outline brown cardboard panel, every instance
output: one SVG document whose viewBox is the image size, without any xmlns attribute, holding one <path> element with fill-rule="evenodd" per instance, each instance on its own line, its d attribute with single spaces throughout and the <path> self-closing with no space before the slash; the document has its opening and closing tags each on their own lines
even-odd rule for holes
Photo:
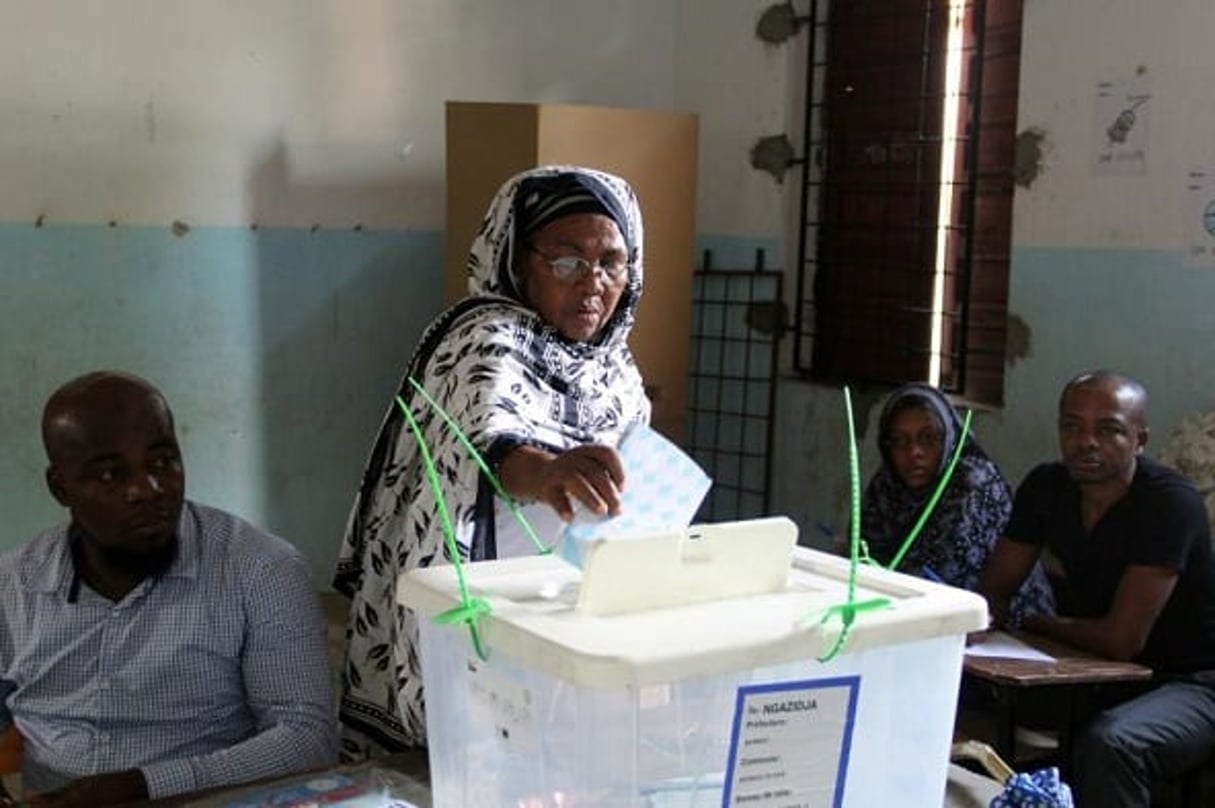
<svg viewBox="0 0 1215 808">
<path fill-rule="evenodd" d="M 535 105 L 448 102 L 446 106 L 446 170 L 447 174 L 444 303 L 449 305 L 467 296 L 465 265 L 470 247 L 494 194 L 504 181 L 518 172 L 537 165 L 538 129 L 539 115 Z"/>
<path fill-rule="evenodd" d="M 599 168 L 628 179 L 639 197 L 646 234 L 644 292 L 630 343 L 652 396 L 655 426 L 677 439 L 682 436 L 680 425 L 687 407 L 691 304 L 691 288 L 695 230 L 696 186 L 698 163 L 698 121 L 694 115 L 659 111 L 545 104 L 541 109 L 539 156 L 542 162 L 567 162 Z"/>
</svg>

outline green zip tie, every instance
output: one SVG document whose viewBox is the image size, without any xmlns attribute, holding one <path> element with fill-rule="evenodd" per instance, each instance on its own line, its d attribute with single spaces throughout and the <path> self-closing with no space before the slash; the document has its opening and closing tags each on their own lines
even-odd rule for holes
<svg viewBox="0 0 1215 808">
<path fill-rule="evenodd" d="M 510 511 L 533 544 L 539 555 L 547 555 L 553 552 L 552 548 L 544 545 L 522 513 L 517 501 L 505 490 L 496 474 L 492 471 L 482 455 L 472 444 L 465 433 L 454 420 L 428 393 L 419 382 L 412 377 L 408 377 L 408 381 L 427 403 L 444 421 L 487 477 L 498 496 L 505 501 Z"/>
<path fill-rule="evenodd" d="M 464 575 L 463 564 L 456 541 L 454 531 L 431 453 L 422 435 L 419 425 L 403 399 L 398 395 L 394 399 L 402 411 L 419 447 L 422 457 L 427 479 L 436 498 L 444 538 L 456 575 L 462 605 L 440 615 L 441 621 L 447 623 L 463 622 L 468 626 L 475 652 L 483 662 L 488 658 L 481 643 L 478 621 L 481 617 L 491 612 L 489 604 L 481 598 L 471 598 Z"/>
<path fill-rule="evenodd" d="M 892 601 L 888 598 L 880 597 L 864 601 L 833 606 L 826 609 L 818 624 L 823 625 L 833 616 L 837 614 L 841 617 L 843 628 L 831 650 L 822 657 L 817 658 L 819 662 L 827 662 L 834 658 L 842 649 L 850 633 L 852 625 L 858 613 L 883 609 L 890 606 Z"/>
<path fill-rule="evenodd" d="M 887 568 L 891 570 L 896 570 L 918 536 L 930 516 L 951 479 L 962 452 L 969 433 L 973 411 L 968 410 L 965 417 L 961 434 L 957 442 L 951 459 L 944 474 L 938 484 L 926 507 Z"/>
<path fill-rule="evenodd" d="M 851 520 L 849 531 L 850 553 L 850 569 L 847 594 L 848 604 L 853 604 L 855 596 L 855 578 L 859 555 L 860 535 L 860 485 L 859 460 L 855 434 L 854 417 L 849 386 L 843 386 L 849 441 L 849 469 Z"/>
<path fill-rule="evenodd" d="M 860 537 L 860 478 L 853 412 L 849 388 L 845 385 L 844 391 L 849 438 L 849 467 L 851 515 L 850 524 L 850 564 L 846 602 L 826 609 L 818 623 L 823 626 L 833 617 L 838 615 L 842 623 L 842 629 L 833 646 L 818 662 L 828 662 L 840 653 L 845 644 L 858 613 L 887 607 L 892 604 L 889 598 L 877 598 L 859 602 L 855 602 L 855 579 L 857 567 L 860 563 L 879 565 L 869 555 L 867 544 Z M 897 568 L 919 535 L 951 480 L 969 434 L 973 411 L 967 410 L 962 430 L 946 470 L 924 510 L 887 568 L 893 571 Z"/>
<path fill-rule="evenodd" d="M 849 386 L 844 386 L 843 390 L 845 401 L 849 440 L 849 467 L 851 518 L 849 527 L 850 547 L 850 562 L 846 603 L 828 607 L 818 622 L 820 626 L 825 624 L 833 617 L 838 615 L 842 623 L 842 629 L 831 649 L 823 656 L 818 658 L 818 662 L 829 662 L 841 652 L 846 642 L 858 612 L 875 610 L 888 607 L 890 603 L 889 598 L 877 598 L 859 602 L 855 601 L 856 575 L 860 559 L 862 541 L 860 537 L 860 474 L 853 413 Z M 867 547 L 864 554 L 868 557 Z"/>
<path fill-rule="evenodd" d="M 492 610 L 488 603 L 484 599 L 475 598 L 464 604 L 436 615 L 434 619 L 436 623 L 447 625 L 458 623 L 468 623 L 472 624 L 483 616 L 490 614 Z"/>
</svg>

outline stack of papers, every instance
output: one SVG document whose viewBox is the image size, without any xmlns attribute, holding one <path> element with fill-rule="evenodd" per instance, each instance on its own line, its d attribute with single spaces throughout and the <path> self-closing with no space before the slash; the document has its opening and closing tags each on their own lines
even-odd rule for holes
<svg viewBox="0 0 1215 808">
<path fill-rule="evenodd" d="M 971 657 L 983 657 L 1012 659 L 1052 663 L 1056 661 L 1054 657 L 1036 649 L 1006 632 L 998 631 L 992 631 L 986 635 L 982 641 L 966 646 L 965 655 Z"/>
</svg>

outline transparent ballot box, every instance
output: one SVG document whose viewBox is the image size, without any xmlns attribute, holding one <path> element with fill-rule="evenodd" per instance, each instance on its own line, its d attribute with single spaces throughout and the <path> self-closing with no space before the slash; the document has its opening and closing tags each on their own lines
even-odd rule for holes
<svg viewBox="0 0 1215 808">
<path fill-rule="evenodd" d="M 479 623 L 485 658 L 476 653 L 466 626 L 437 624 L 432 617 L 462 603 L 452 568 L 414 569 L 398 582 L 398 600 L 419 614 L 433 800 L 436 806 L 827 806 L 940 805 L 943 798 L 966 633 L 986 626 L 986 603 L 974 594 L 932 583 L 796 546 L 796 527 L 779 518 L 694 526 L 683 533 L 598 543 L 589 548 L 582 571 L 553 556 L 482 562 L 465 567 L 470 592 L 491 606 Z M 841 643 L 845 612 L 854 615 Z"/>
</svg>

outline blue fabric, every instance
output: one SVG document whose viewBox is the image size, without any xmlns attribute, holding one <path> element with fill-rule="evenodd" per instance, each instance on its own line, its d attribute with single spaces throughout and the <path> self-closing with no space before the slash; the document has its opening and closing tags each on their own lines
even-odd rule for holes
<svg viewBox="0 0 1215 808">
<path fill-rule="evenodd" d="M 1030 773 L 1018 773 L 1008 780 L 1002 793 L 996 796 L 991 802 L 989 808 L 1074 808 L 1074 801 L 1070 788 L 1061 780 L 1058 768 L 1052 767 Z"/>
<path fill-rule="evenodd" d="M 147 579 L 116 604 L 81 584 L 75 603 L 68 596 L 75 573 L 65 526 L 50 530 L 0 558 L 0 728 L 15 722 L 24 739 L 24 785 L 28 792 L 47 791 L 81 776 L 141 768 L 152 798 L 284 774 L 336 761 L 336 726 L 322 612 L 304 560 L 292 546 L 222 511 L 187 502 L 179 524 L 177 557 L 165 574 Z"/>
</svg>

